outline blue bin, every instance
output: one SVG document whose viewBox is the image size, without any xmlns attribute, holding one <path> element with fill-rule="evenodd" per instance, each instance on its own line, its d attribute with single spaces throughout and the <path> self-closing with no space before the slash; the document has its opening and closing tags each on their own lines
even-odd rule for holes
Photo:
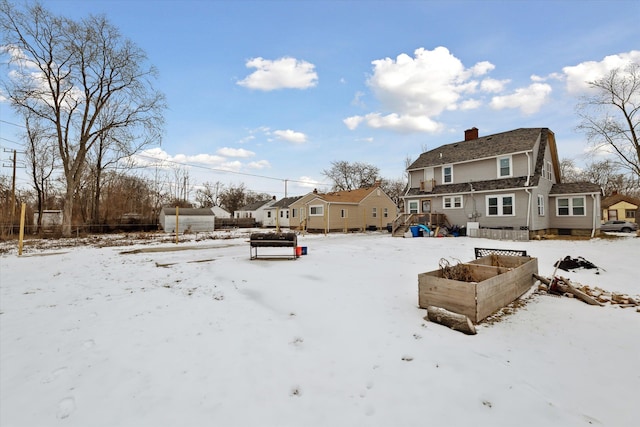
<svg viewBox="0 0 640 427">
<path fill-rule="evenodd" d="M 413 237 L 419 237 L 420 233 L 419 227 L 417 226 L 410 226 L 410 229 Z"/>
<path fill-rule="evenodd" d="M 302 246 L 302 255 L 307 255 L 307 248 L 306 246 Z"/>
</svg>

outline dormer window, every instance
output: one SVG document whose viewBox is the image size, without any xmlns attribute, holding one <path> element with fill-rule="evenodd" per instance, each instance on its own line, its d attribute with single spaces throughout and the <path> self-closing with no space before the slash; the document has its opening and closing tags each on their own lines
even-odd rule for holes
<svg viewBox="0 0 640 427">
<path fill-rule="evenodd" d="M 510 177 L 513 175 L 512 170 L 512 156 L 507 156 L 503 157 L 498 157 L 498 177 L 501 178 Z"/>
<path fill-rule="evenodd" d="M 447 165 L 449 166 L 443 166 L 442 171 L 442 182 L 445 184 L 452 183 L 453 181 L 453 169 L 452 165 Z"/>
</svg>

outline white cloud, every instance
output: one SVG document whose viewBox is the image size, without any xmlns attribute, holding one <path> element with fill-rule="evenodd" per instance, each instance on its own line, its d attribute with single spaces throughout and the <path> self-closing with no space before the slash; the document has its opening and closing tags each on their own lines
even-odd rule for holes
<svg viewBox="0 0 640 427">
<path fill-rule="evenodd" d="M 272 133 L 279 139 L 294 143 L 303 143 L 307 141 L 307 137 L 304 133 L 298 132 L 288 129 L 286 130 L 277 130 Z"/>
<path fill-rule="evenodd" d="M 428 117 L 423 115 L 400 115 L 396 113 L 392 113 L 383 116 L 379 113 L 370 113 L 364 116 L 356 116 L 345 119 L 345 124 L 352 130 L 356 128 L 361 122 L 365 122 L 370 128 L 378 129 L 382 128 L 394 130 L 400 132 L 436 132 L 441 130 L 442 125 L 432 120 Z"/>
<path fill-rule="evenodd" d="M 357 128 L 364 119 L 362 116 L 353 116 L 345 119 L 343 119 L 343 123 L 346 125 L 349 130 L 353 130 Z"/>
<path fill-rule="evenodd" d="M 351 103 L 352 105 L 362 107 L 364 108 L 366 106 L 362 99 L 365 95 L 363 92 L 359 91 L 358 90 L 355 94 L 353 99 Z"/>
<path fill-rule="evenodd" d="M 355 141 L 370 143 L 374 141 L 374 138 L 372 137 L 368 137 L 364 138 L 360 138 Z"/>
<path fill-rule="evenodd" d="M 255 68 L 256 70 L 244 79 L 238 82 L 238 85 L 253 89 L 268 91 L 280 89 L 306 89 L 317 85 L 318 75 L 314 70 L 315 66 L 308 62 L 289 57 L 285 57 L 275 60 L 269 60 L 259 57 L 248 60 L 246 63 L 246 68 Z"/>
<path fill-rule="evenodd" d="M 270 163 L 266 160 L 262 160 L 255 162 L 251 162 L 247 164 L 247 167 L 251 169 L 262 169 L 269 168 L 271 167 Z"/>
<path fill-rule="evenodd" d="M 470 99 L 463 101 L 460 105 L 460 110 L 467 110 L 476 109 L 482 105 L 482 101 L 475 99 Z"/>
<path fill-rule="evenodd" d="M 623 68 L 628 64 L 632 62 L 640 63 L 640 50 L 632 50 L 634 51 L 607 56 L 600 61 L 589 61 L 581 63 L 575 66 L 570 66 L 562 68 L 566 79 L 566 85 L 567 91 L 571 94 L 578 95 L 586 93 L 589 89 L 588 82 L 597 80 L 605 76 L 607 73 L 616 68 Z"/>
<path fill-rule="evenodd" d="M 521 110 L 521 112 L 528 115 L 537 112 L 546 102 L 552 90 L 551 86 L 545 83 L 533 83 L 527 87 L 520 88 L 510 95 L 501 96 L 497 96 L 492 99 L 490 106 L 495 109 L 499 110 L 507 108 L 516 108 Z"/>
<path fill-rule="evenodd" d="M 368 85 L 387 113 L 374 112 L 361 116 L 353 116 L 342 120 L 351 131 L 364 122 L 370 127 L 391 129 L 403 132 L 438 132 L 443 126 L 434 119 L 445 111 L 477 108 L 482 104 L 479 100 L 468 98 L 471 94 L 479 92 L 493 93 L 499 90 L 508 81 L 500 81 L 492 79 L 484 79 L 484 85 L 475 79 L 488 73 L 496 67 L 488 61 L 481 61 L 468 68 L 445 47 L 438 47 L 430 51 L 423 48 L 415 49 L 413 57 L 403 52 L 394 59 L 386 58 L 373 61 L 373 73 L 367 81 Z"/>
<path fill-rule="evenodd" d="M 511 81 L 507 79 L 505 80 L 499 80 L 490 78 L 486 78 L 480 83 L 480 87 L 483 92 L 492 93 L 499 93 L 503 91 L 508 83 Z"/>
<path fill-rule="evenodd" d="M 229 157 L 234 157 L 245 158 L 252 157 L 256 154 L 251 151 L 243 149 L 237 149 L 226 147 L 224 147 L 217 150 L 217 153 L 222 156 Z"/>
<path fill-rule="evenodd" d="M 193 164 L 205 165 L 214 169 L 220 169 L 232 171 L 239 171 L 242 167 L 242 163 L 238 161 L 230 161 L 224 156 L 205 154 L 189 155 L 181 154 L 171 155 L 161 148 L 156 147 L 141 152 L 132 156 L 128 160 L 135 165 L 141 167 L 156 167 L 164 169 L 170 169 L 180 165 L 188 167 Z"/>
<path fill-rule="evenodd" d="M 299 177 L 296 183 L 299 186 L 305 188 L 316 188 L 320 185 L 322 185 L 322 183 L 310 177 L 306 176 L 302 176 L 300 177 Z"/>
</svg>

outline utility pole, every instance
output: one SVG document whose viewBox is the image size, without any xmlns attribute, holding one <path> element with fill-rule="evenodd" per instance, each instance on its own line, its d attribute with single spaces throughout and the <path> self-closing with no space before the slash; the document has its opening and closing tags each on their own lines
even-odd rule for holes
<svg viewBox="0 0 640 427">
<path fill-rule="evenodd" d="M 15 202 L 16 180 L 17 154 L 17 150 L 9 150 L 5 149 L 4 152 L 13 152 L 12 161 L 12 184 L 10 200 L 9 207 L 8 205 L 9 211 L 8 215 L 9 217 L 9 225 L 8 223 L 9 230 L 9 234 L 12 235 L 13 233 L 13 223 L 15 212 Z M 3 166 L 9 166 L 3 163 L 2 167 Z"/>
<path fill-rule="evenodd" d="M 13 235 L 13 222 L 15 210 L 15 192 L 16 170 L 16 157 L 17 153 L 15 149 L 13 151 L 13 164 L 12 185 L 12 189 L 10 209 L 10 234 Z"/>
</svg>

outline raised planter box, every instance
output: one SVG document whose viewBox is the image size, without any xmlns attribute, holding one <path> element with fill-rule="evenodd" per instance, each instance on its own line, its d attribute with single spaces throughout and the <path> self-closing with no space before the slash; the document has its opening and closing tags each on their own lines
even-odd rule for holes
<svg viewBox="0 0 640 427">
<path fill-rule="evenodd" d="M 533 274 L 538 272 L 538 263 L 537 258 L 525 256 L 513 256 L 489 255 L 464 264 L 471 270 L 478 282 L 466 282 L 443 278 L 441 269 L 418 274 L 419 298 L 419 307 L 424 308 L 430 305 L 440 307 L 456 313 L 466 315 L 472 322 L 477 323 L 518 298 L 531 288 L 535 281 Z"/>
</svg>

